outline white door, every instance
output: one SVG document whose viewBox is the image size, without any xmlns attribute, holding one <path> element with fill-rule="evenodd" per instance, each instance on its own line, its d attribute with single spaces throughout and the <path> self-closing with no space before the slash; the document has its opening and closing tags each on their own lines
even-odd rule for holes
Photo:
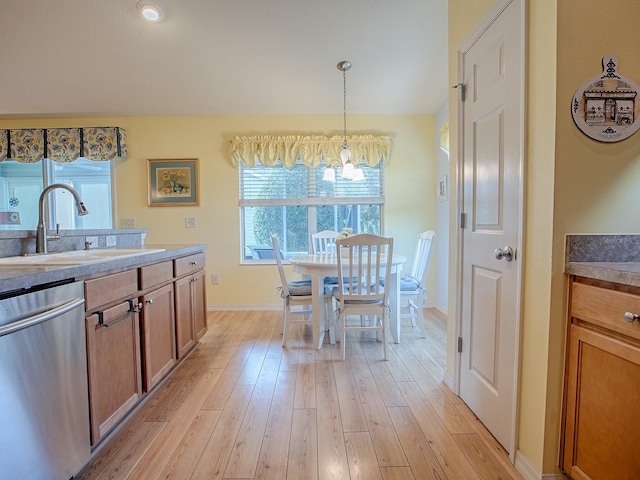
<svg viewBox="0 0 640 480">
<path fill-rule="evenodd" d="M 463 149 L 461 153 L 462 207 L 465 223 L 461 233 L 461 253 L 462 270 L 459 329 L 461 333 L 460 374 L 459 387 L 461 397 L 514 459 L 520 311 L 521 243 L 523 206 L 523 96 L 524 56 L 522 0 L 505 0 L 500 2 L 460 53 L 464 98 L 461 115 Z"/>
</svg>

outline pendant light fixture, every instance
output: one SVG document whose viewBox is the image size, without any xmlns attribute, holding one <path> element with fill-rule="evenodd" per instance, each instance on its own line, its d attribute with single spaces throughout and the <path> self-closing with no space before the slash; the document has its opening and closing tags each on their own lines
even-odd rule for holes
<svg viewBox="0 0 640 480">
<path fill-rule="evenodd" d="M 337 67 L 343 74 L 343 144 L 340 152 L 341 170 L 340 178 L 346 180 L 357 181 L 361 181 L 365 180 L 363 172 L 360 168 L 355 167 L 351 159 L 351 153 L 347 139 L 346 106 L 347 99 L 346 82 L 346 73 L 352 66 L 351 62 L 345 60 L 338 63 Z M 328 164 L 323 175 L 323 181 L 335 182 L 336 176 L 334 168 Z"/>
<path fill-rule="evenodd" d="M 345 60 L 338 63 L 337 66 L 338 70 L 342 71 L 343 75 L 343 136 L 344 140 L 343 147 L 340 153 L 341 162 L 343 166 L 342 171 L 342 178 L 347 179 L 353 179 L 353 165 L 351 162 L 351 152 L 347 140 L 346 108 L 347 97 L 346 84 L 346 73 L 352 66 L 351 62 Z"/>
</svg>

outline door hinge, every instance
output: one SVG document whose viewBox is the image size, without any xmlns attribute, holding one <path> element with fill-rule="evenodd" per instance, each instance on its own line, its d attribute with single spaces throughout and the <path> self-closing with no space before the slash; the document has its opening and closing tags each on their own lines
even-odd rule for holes
<svg viewBox="0 0 640 480">
<path fill-rule="evenodd" d="M 465 230 L 466 226 L 467 217 L 466 213 L 462 212 L 460 214 L 460 228 Z"/>
<path fill-rule="evenodd" d="M 462 83 L 459 83 L 451 87 L 454 88 L 459 89 L 459 97 L 462 102 L 464 102 L 466 98 L 466 85 Z"/>
<path fill-rule="evenodd" d="M 463 340 L 462 337 L 458 337 L 457 342 L 457 352 L 459 353 L 463 352 L 462 351 Z"/>
</svg>

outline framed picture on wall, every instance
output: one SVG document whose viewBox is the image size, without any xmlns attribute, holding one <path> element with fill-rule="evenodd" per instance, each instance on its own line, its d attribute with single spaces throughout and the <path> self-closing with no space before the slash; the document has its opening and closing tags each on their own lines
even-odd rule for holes
<svg viewBox="0 0 640 480">
<path fill-rule="evenodd" d="M 199 184 L 198 159 L 147 159 L 148 185 L 148 206 L 199 206 Z"/>
<path fill-rule="evenodd" d="M 446 201 L 448 197 L 448 192 L 447 177 L 448 176 L 444 175 L 439 178 L 438 183 L 438 201 Z"/>
</svg>

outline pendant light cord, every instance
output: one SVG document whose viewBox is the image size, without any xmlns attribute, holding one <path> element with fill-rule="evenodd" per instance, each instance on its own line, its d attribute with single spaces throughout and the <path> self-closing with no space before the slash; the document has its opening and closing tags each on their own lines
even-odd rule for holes
<svg viewBox="0 0 640 480">
<path fill-rule="evenodd" d="M 347 140 L 346 111 L 347 100 L 346 91 L 346 69 L 343 69 L 343 121 L 344 143 L 344 147 L 346 148 L 348 147 Z"/>
</svg>

